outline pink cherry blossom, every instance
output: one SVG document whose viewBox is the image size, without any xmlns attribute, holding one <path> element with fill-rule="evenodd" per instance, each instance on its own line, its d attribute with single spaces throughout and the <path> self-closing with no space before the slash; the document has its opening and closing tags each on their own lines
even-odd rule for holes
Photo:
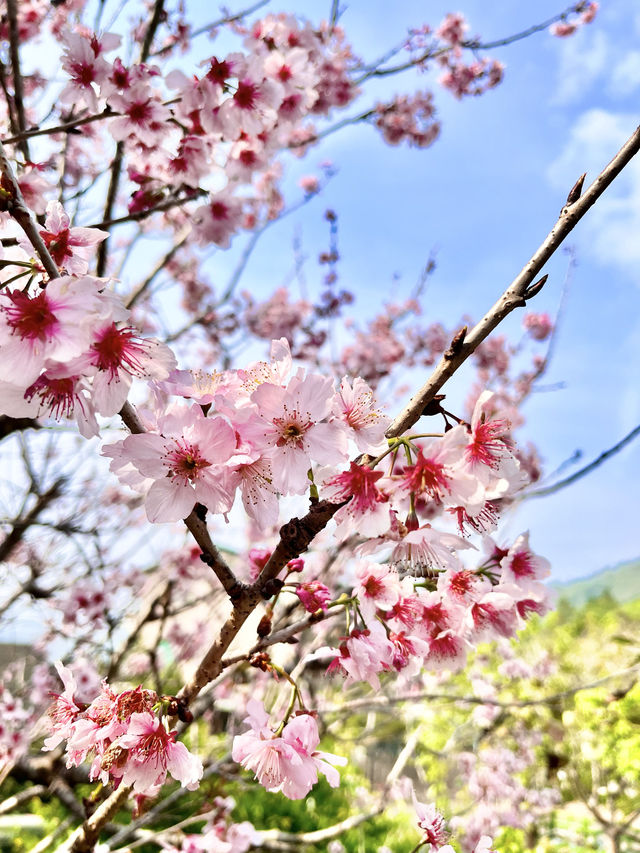
<svg viewBox="0 0 640 853">
<path fill-rule="evenodd" d="M 327 611 L 327 603 L 332 599 L 332 594 L 327 586 L 316 580 L 312 580 L 299 584 L 296 588 L 296 592 L 304 608 L 310 613 L 314 613 L 319 610 Z"/>
<path fill-rule="evenodd" d="M 203 774 L 203 768 L 201 760 L 190 753 L 182 743 L 176 741 L 177 731 L 168 732 L 160 720 L 148 712 L 132 714 L 129 720 L 126 733 L 118 738 L 118 745 L 128 750 L 127 760 L 122 773 L 123 784 L 132 785 L 135 792 L 143 793 L 164 783 L 168 773 L 190 791 L 198 787 Z"/>
<path fill-rule="evenodd" d="M 176 521 L 186 517 L 198 501 L 215 513 L 224 513 L 230 510 L 234 498 L 229 469 L 224 465 L 230 460 L 236 445 L 234 430 L 221 418 L 206 418 L 199 406 L 177 406 L 171 413 L 160 418 L 157 425 L 162 434 L 148 433 L 129 436 L 121 442 L 110 446 L 111 469 L 118 474 L 123 464 L 131 463 L 142 476 L 153 481 L 146 494 L 145 505 L 149 520 L 153 522 Z"/>
<path fill-rule="evenodd" d="M 59 95 L 61 103 L 66 104 L 80 106 L 84 104 L 94 112 L 98 112 L 98 104 L 97 91 L 100 85 L 106 78 L 109 72 L 109 66 L 97 46 L 99 44 L 90 40 L 79 34 L 67 32 L 63 40 L 66 46 L 65 53 L 62 60 L 62 69 L 72 78 Z"/>
<path fill-rule="evenodd" d="M 428 849 L 433 852 L 445 849 L 443 846 L 450 835 L 446 829 L 444 817 L 433 804 L 426 804 L 420 803 L 417 799 L 414 791 L 412 789 L 412 795 L 413 803 L 418 819 L 418 825 L 423 833 L 423 843 L 429 846 Z"/>
<path fill-rule="evenodd" d="M 395 546 L 391 556 L 392 562 L 413 574 L 420 576 L 424 574 L 426 569 L 445 569 L 449 568 L 455 571 L 460 570 L 461 564 L 455 552 L 476 547 L 459 536 L 438 530 L 428 524 L 418 529 L 408 532 Z"/>
<path fill-rule="evenodd" d="M 106 416 L 113 415 L 120 410 L 126 399 L 134 376 L 160 381 L 166 379 L 176 365 L 175 357 L 169 348 L 156 339 L 152 338 L 142 339 L 132 327 L 119 328 L 111 321 L 95 329 L 90 349 L 73 365 L 77 368 L 81 364 L 87 374 L 93 374 L 92 389 L 93 402 L 98 412 Z"/>
<path fill-rule="evenodd" d="M 290 799 L 299 799 L 305 796 L 317 781 L 319 771 L 324 774 L 332 787 L 339 785 L 339 776 L 333 765 L 346 763 L 346 759 L 316 750 L 319 740 L 316 722 L 312 715 L 305 713 L 296 716 L 285 725 L 280 736 L 276 736 L 269 727 L 269 718 L 261 703 L 252 699 L 247 704 L 248 715 L 244 722 L 250 724 L 251 730 L 234 738 L 232 753 L 233 760 L 238 762 L 247 769 L 252 770 L 260 783 L 269 791 L 280 791 Z"/>
<path fill-rule="evenodd" d="M 348 501 L 333 515 L 337 525 L 336 534 L 339 539 L 344 539 L 355 533 L 367 537 L 380 536 L 388 530 L 390 523 L 388 496 L 377 488 L 376 484 L 383 476 L 383 472 L 374 470 L 366 466 L 351 462 L 349 470 L 326 478 L 321 478 L 320 486 L 322 496 L 335 503 Z"/>
<path fill-rule="evenodd" d="M 25 388 L 33 382 L 43 368 L 46 360 L 57 362 L 67 362 L 81 354 L 89 345 L 91 338 L 91 325 L 97 321 L 102 305 L 97 280 L 89 277 L 77 278 L 64 276 L 55 279 L 33 296 L 19 290 L 3 291 L 0 296 L 0 380 L 15 382 L 18 376 Z"/>
<path fill-rule="evenodd" d="M 282 493 L 302 494 L 308 487 L 307 473 L 313 460 L 322 464 L 335 464 L 343 460 L 345 455 L 345 438 L 341 428 L 333 423 L 320 423 L 329 414 L 333 395 L 333 381 L 329 378 L 314 374 L 304 377 L 294 376 L 285 389 L 267 382 L 260 385 L 250 398 L 257 408 L 257 416 L 243 428 L 243 435 L 257 446 L 267 451 L 272 465 L 274 486 Z"/>
<path fill-rule="evenodd" d="M 43 749 L 52 750 L 64 740 L 68 738 L 78 717 L 82 711 L 75 700 L 75 694 L 77 690 L 77 683 L 71 671 L 59 661 L 54 665 L 63 683 L 64 689 L 63 694 L 55 694 L 56 700 L 49 710 L 49 723 L 52 733 L 45 741 Z"/>
<path fill-rule="evenodd" d="M 537 582 L 548 576 L 551 570 L 548 560 L 535 554 L 530 548 L 528 532 L 519 536 L 509 550 L 506 556 L 501 562 L 502 574 L 501 583 L 513 583 L 523 589 L 531 588 L 532 582 L 534 590 L 538 588 Z"/>
<path fill-rule="evenodd" d="M 375 691 L 380 689 L 379 673 L 392 669 L 395 656 L 395 650 L 380 622 L 373 621 L 366 630 L 354 629 L 338 649 L 338 656 L 332 661 L 327 670 L 328 673 L 342 670 L 346 677 L 345 686 L 358 681 L 367 681 Z"/>
<path fill-rule="evenodd" d="M 356 566 L 355 571 L 357 583 L 353 590 L 352 595 L 358 598 L 359 606 L 366 624 L 370 626 L 378 608 L 385 610 L 395 605 L 399 600 L 401 593 L 400 579 L 396 571 L 387 564 L 378 564 L 365 561 L 360 561 Z"/>
<path fill-rule="evenodd" d="M 41 236 L 58 268 L 66 270 L 70 275 L 81 276 L 88 272 L 89 261 L 94 255 L 96 245 L 107 238 L 108 232 L 96 228 L 70 227 L 70 219 L 59 202 L 53 201 L 47 204 L 44 230 L 39 231 Z M 33 254 L 33 250 L 29 242 L 25 238 L 20 244 L 23 249 L 29 253 Z"/>
</svg>

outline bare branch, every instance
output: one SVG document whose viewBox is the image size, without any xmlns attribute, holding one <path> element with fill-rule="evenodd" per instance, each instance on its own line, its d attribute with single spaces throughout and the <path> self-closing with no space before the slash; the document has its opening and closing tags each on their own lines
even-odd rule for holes
<svg viewBox="0 0 640 853">
<path fill-rule="evenodd" d="M 191 38 L 208 33 L 220 26 L 240 20 L 255 11 L 268 4 L 271 0 L 260 0 L 251 6 L 231 15 L 226 15 L 206 25 L 201 26 L 191 32 Z M 151 57 L 159 56 L 171 51 L 174 45 L 167 45 L 150 54 Z"/>
<path fill-rule="evenodd" d="M 638 673 L 640 669 L 640 664 L 636 664 L 625 669 L 612 673 L 590 682 L 578 685 L 556 693 L 534 699 L 505 701 L 475 696 L 463 696 L 452 693 L 445 693 L 431 692 L 400 694 L 392 696 L 381 696 L 365 697 L 341 704 L 338 706 L 319 709 L 319 713 L 343 713 L 347 710 L 366 709 L 381 709 L 398 704 L 420 700 L 457 702 L 462 704 L 491 706 L 508 710 L 514 708 L 523 708 L 541 705 L 553 705 L 564 699 L 569 698 L 580 692 L 591 690 L 618 678 Z"/>
<path fill-rule="evenodd" d="M 402 50 L 406 45 L 402 44 L 368 66 L 364 74 L 354 81 L 357 86 L 372 77 L 388 76 L 404 72 L 431 59 L 436 59 L 454 50 L 453 46 L 435 48 L 429 48 L 420 55 L 397 65 L 384 68 L 380 66 Z M 547 29 L 555 23 L 566 20 L 568 16 L 574 12 L 579 4 L 574 4 L 563 12 L 556 15 L 539 24 L 531 26 L 513 35 L 485 42 L 481 42 L 477 40 L 468 40 L 461 42 L 460 47 L 474 51 L 486 51 L 510 45 Z"/>
<path fill-rule="evenodd" d="M 43 494 L 39 495 L 37 500 L 33 507 L 26 516 L 15 519 L 13 523 L 12 528 L 0 545 L 0 562 L 5 561 L 22 539 L 26 531 L 35 523 L 39 516 L 49 505 L 53 501 L 61 495 L 66 478 L 59 478 Z"/>
<path fill-rule="evenodd" d="M 6 814 L 14 809 L 23 805 L 31 799 L 40 796 L 48 790 L 45 785 L 34 785 L 23 790 L 0 803 L 0 815 Z"/>
<path fill-rule="evenodd" d="M 131 293 L 124 301 L 125 306 L 130 309 L 147 291 L 155 279 L 165 268 L 179 250 L 186 242 L 191 231 L 191 226 L 187 226 L 178 236 L 175 243 L 166 253 L 145 279 Z"/>
<path fill-rule="evenodd" d="M 119 810 L 131 792 L 132 786 L 120 785 L 95 811 L 69 838 L 64 844 L 57 848 L 56 853 L 92 853 L 102 828 Z"/>
<path fill-rule="evenodd" d="M 26 122 L 23 95 L 23 83 L 20 65 L 19 45 L 20 41 L 18 23 L 17 0 L 7 0 L 7 13 L 9 21 L 9 47 L 11 59 L 14 96 L 14 103 L 16 112 L 18 133 L 23 133 L 26 127 Z M 24 139 L 18 144 L 25 160 L 30 160 L 28 142 Z"/>
<path fill-rule="evenodd" d="M 634 440 L 640 433 L 640 425 L 638 425 L 616 444 L 604 451 L 597 457 L 586 465 L 566 478 L 548 486 L 526 491 L 517 497 L 517 501 L 523 501 L 531 498 L 547 496 L 563 489 L 581 479 L 596 469 L 611 457 L 615 455 Z"/>
<path fill-rule="evenodd" d="M 457 354 L 451 358 L 441 358 L 432 375 L 392 423 L 386 434 L 388 438 L 397 437 L 413 426 L 420 417 L 425 407 L 464 362 L 509 313 L 525 304 L 525 294 L 544 265 L 559 247 L 580 220 L 622 170 L 640 150 L 640 126 L 581 197 L 572 205 L 564 208 L 558 220 L 543 243 L 493 307 L 466 336 Z"/>
<path fill-rule="evenodd" d="M 103 112 L 86 116 L 79 118 L 70 120 L 51 127 L 41 128 L 35 128 L 30 130 L 26 130 L 6 138 L 1 142 L 5 145 L 19 143 L 24 140 L 43 135 L 51 135 L 72 130 L 81 126 L 108 118 L 120 115 L 107 107 Z"/>
</svg>

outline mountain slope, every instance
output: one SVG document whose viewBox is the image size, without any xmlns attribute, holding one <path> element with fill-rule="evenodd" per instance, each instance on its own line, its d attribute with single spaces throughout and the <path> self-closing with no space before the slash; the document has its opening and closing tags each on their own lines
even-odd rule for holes
<svg viewBox="0 0 640 853">
<path fill-rule="evenodd" d="M 558 592 L 558 598 L 565 598 L 573 605 L 577 607 L 605 592 L 609 592 L 619 603 L 623 603 L 640 598 L 640 559 L 636 559 L 600 571 L 585 578 L 567 582 L 554 582 L 549 585 Z"/>
</svg>

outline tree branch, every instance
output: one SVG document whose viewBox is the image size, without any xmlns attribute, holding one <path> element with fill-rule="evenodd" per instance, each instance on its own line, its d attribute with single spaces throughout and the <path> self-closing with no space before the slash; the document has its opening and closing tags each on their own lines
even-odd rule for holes
<svg viewBox="0 0 640 853">
<path fill-rule="evenodd" d="M 622 439 L 618 443 L 604 451 L 600 455 L 583 467 L 569 476 L 551 485 L 530 490 L 524 492 L 515 499 L 519 502 L 532 498 L 547 496 L 555 493 L 579 480 L 587 475 L 597 468 L 610 458 L 615 455 L 634 440 L 640 433 L 640 425 L 638 425 Z"/>
<path fill-rule="evenodd" d="M 420 417 L 425 407 L 434 397 L 446 382 L 505 317 L 517 308 L 526 306 L 527 293 L 536 276 L 580 220 L 640 149 L 640 126 L 581 197 L 574 203 L 563 208 L 558 220 L 544 241 L 501 297 L 476 326 L 466 334 L 453 354 L 443 356 L 428 380 L 391 424 L 386 434 L 388 438 L 397 437 L 413 426 Z"/>
<path fill-rule="evenodd" d="M 20 45 L 18 22 L 17 0 L 7 0 L 6 8 L 9 21 L 9 47 L 11 60 L 15 110 L 16 110 L 18 133 L 22 134 L 26 127 L 26 122 L 23 95 L 23 83 L 20 66 L 19 43 Z M 19 143 L 19 147 L 25 159 L 30 161 L 29 148 L 26 139 L 22 139 Z"/>
</svg>

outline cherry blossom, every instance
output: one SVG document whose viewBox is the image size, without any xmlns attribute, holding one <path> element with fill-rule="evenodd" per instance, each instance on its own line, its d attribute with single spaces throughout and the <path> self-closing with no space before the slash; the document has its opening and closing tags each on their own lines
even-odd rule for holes
<svg viewBox="0 0 640 853">
<path fill-rule="evenodd" d="M 319 772 L 323 773 L 332 787 L 339 786 L 339 775 L 333 765 L 345 765 L 347 759 L 315 750 L 319 743 L 317 725 L 312 715 L 302 712 L 284 725 L 281 736 L 275 735 L 269 727 L 269 717 L 261 703 L 251 698 L 247 704 L 248 716 L 243 721 L 250 726 L 250 730 L 234 738 L 232 753 L 233 760 L 238 762 L 247 769 L 252 770 L 260 783 L 269 791 L 280 791 L 290 799 L 299 799 L 305 796 L 317 781 Z"/>
<path fill-rule="evenodd" d="M 47 360 L 51 362 L 66 362 L 80 355 L 90 344 L 93 324 L 97 322 L 102 305 L 97 281 L 87 276 L 80 278 L 63 276 L 52 281 L 36 295 L 32 296 L 19 290 L 3 291 L 0 295 L 0 347 L 2 354 L 0 361 L 0 379 L 11 383 L 17 375 L 26 387 L 35 381 Z"/>
<path fill-rule="evenodd" d="M 40 234 L 58 268 L 66 270 L 70 275 L 81 276 L 87 273 L 90 259 L 94 256 L 96 245 L 107 238 L 108 232 L 95 228 L 70 227 L 70 219 L 59 202 L 54 201 L 47 204 L 44 230 L 40 230 Z M 20 242 L 21 247 L 28 253 L 33 254 L 33 250 L 28 240 L 24 239 Z"/>
<path fill-rule="evenodd" d="M 145 506 L 150 522 L 176 521 L 187 516 L 198 501 L 215 513 L 225 513 L 232 508 L 234 494 L 229 470 L 225 465 L 230 459 L 236 447 L 234 432 L 228 423 L 221 418 L 206 419 L 199 407 L 176 406 L 172 412 L 159 419 L 158 426 L 161 434 L 148 433 L 130 436 L 102 451 L 112 457 L 111 469 L 117 472 L 120 465 L 130 463 L 144 477 L 153 481 L 146 494 Z"/>
<path fill-rule="evenodd" d="M 164 783 L 167 772 L 189 790 L 195 790 L 199 785 L 203 772 L 202 762 L 188 751 L 184 744 L 176 741 L 176 731 L 168 732 L 161 721 L 148 712 L 132 713 L 128 723 L 126 733 L 118 739 L 118 745 L 128 751 L 127 760 L 122 773 L 123 784 L 133 785 L 133 790 L 142 793 Z"/>
<path fill-rule="evenodd" d="M 334 464 L 343 460 L 346 454 L 346 440 L 343 432 L 337 424 L 321 422 L 330 414 L 333 392 L 333 383 L 331 379 L 313 374 L 302 378 L 295 375 L 284 389 L 267 382 L 260 385 L 251 396 L 251 400 L 257 407 L 256 417 L 243 427 L 242 434 L 267 452 L 272 465 L 274 486 L 281 492 L 299 494 L 307 489 L 307 472 L 313 460 L 322 464 Z"/>
</svg>

